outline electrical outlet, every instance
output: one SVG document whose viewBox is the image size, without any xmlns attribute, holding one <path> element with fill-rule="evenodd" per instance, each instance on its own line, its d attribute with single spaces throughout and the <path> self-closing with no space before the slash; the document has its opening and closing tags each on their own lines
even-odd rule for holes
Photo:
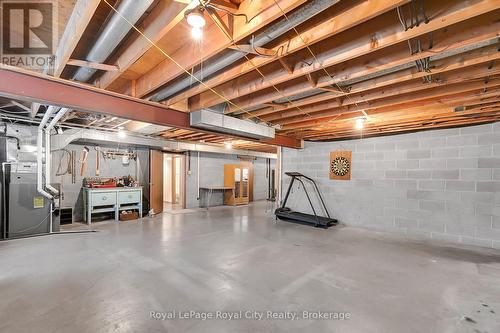
<svg viewBox="0 0 500 333">
<path fill-rule="evenodd" d="M 191 169 L 190 171 L 189 169 L 187 172 L 187 175 L 191 175 L 192 173 Z"/>
</svg>

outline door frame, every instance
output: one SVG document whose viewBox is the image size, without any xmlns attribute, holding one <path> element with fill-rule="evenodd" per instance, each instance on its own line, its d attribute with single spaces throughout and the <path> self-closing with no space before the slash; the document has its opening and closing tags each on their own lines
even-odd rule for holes
<svg viewBox="0 0 500 333">
<path fill-rule="evenodd" d="M 171 163 L 172 163 L 171 168 L 172 175 L 171 176 L 171 184 L 172 198 L 175 198 L 176 174 L 176 167 L 175 162 L 176 158 L 180 158 L 180 187 L 179 200 L 178 204 L 180 205 L 181 209 L 186 209 L 186 155 L 167 151 L 162 151 L 163 155 L 167 154 L 172 156 Z M 163 174 L 163 178 L 167 175 Z"/>
<path fill-rule="evenodd" d="M 149 187 L 150 193 L 150 210 L 153 209 L 155 214 L 163 212 L 163 187 L 164 183 L 163 178 L 164 174 L 163 165 L 163 152 L 159 150 L 150 149 L 149 170 L 149 175 L 150 183 L 149 181 L 150 189 Z M 155 195 L 155 192 L 158 186 L 161 190 L 159 193 L 161 192 L 161 204 L 158 209 L 154 209 L 155 202 L 157 195 Z M 161 166 L 158 174 L 154 167 L 156 164 L 154 160 L 156 154 L 161 154 Z M 154 177 L 161 177 L 161 182 L 159 179 L 155 180 Z M 161 184 L 155 184 L 157 180 Z"/>
</svg>

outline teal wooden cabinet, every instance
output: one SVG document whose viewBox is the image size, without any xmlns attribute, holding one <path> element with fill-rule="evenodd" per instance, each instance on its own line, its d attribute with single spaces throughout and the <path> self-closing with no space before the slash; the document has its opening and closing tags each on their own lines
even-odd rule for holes
<svg viewBox="0 0 500 333">
<path fill-rule="evenodd" d="M 113 212 L 116 221 L 118 221 L 120 211 L 127 210 L 138 210 L 140 218 L 142 218 L 142 187 L 123 187 L 119 188 L 84 188 L 84 194 L 83 199 L 84 203 L 84 217 L 86 222 L 90 225 L 92 216 L 92 214 L 96 213 Z"/>
</svg>

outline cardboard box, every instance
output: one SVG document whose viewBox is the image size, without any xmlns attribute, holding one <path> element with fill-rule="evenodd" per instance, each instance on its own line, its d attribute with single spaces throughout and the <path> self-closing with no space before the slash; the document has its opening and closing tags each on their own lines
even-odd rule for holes
<svg viewBox="0 0 500 333">
<path fill-rule="evenodd" d="M 139 214 L 138 213 L 134 211 L 135 212 L 129 212 L 124 211 L 120 212 L 119 220 L 122 221 L 126 221 L 135 220 L 139 218 Z"/>
</svg>

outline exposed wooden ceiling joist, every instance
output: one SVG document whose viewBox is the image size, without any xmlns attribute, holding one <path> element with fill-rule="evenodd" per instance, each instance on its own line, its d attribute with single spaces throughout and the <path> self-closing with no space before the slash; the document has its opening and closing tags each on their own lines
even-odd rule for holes
<svg viewBox="0 0 500 333">
<path fill-rule="evenodd" d="M 93 84 L 111 91 L 144 98 L 171 84 L 175 85 L 188 76 L 187 71 L 200 72 L 201 66 L 227 53 L 234 41 L 247 51 L 247 57 L 215 73 L 200 85 L 195 85 L 164 101 L 164 105 L 133 99 L 139 109 L 115 110 L 129 97 L 110 93 L 117 104 L 110 104 L 101 96 L 92 102 L 71 100 L 77 108 L 85 105 L 85 110 L 111 114 L 106 120 L 86 118 L 86 113 L 78 111 L 80 118 L 67 121 L 93 122 L 104 129 L 118 125 L 129 119 L 166 124 L 177 129 L 165 131 L 162 136 L 179 140 L 204 141 L 221 145 L 230 140 L 234 146 L 263 150 L 275 149 L 261 142 L 252 142 L 190 128 L 187 124 L 187 112 L 204 107 L 213 107 L 229 99 L 233 104 L 223 111 L 240 118 L 262 121 L 275 125 L 277 133 L 293 137 L 277 138 L 282 144 L 298 146 L 296 138 L 322 140 L 355 137 L 360 134 L 353 126 L 357 118 L 366 118 L 364 135 L 378 135 L 438 127 L 454 126 L 498 120 L 500 100 L 499 0 L 423 0 L 425 5 L 410 13 L 410 3 L 418 0 L 359 0 L 334 2 L 328 9 L 311 16 L 296 28 L 300 36 L 292 29 L 255 52 L 250 42 L 252 34 L 261 32 L 285 17 L 275 0 L 254 1 L 250 0 L 217 0 L 216 5 L 232 13 L 245 14 L 250 20 L 226 13 L 205 11 L 207 22 L 202 43 L 189 39 L 190 28 L 184 19 L 184 12 L 198 5 L 197 1 L 173 0 L 158 1 L 136 25 L 152 42 L 132 30 L 107 61 L 111 65 L 81 62 L 82 56 L 90 47 L 109 13 L 99 1 L 77 0 L 59 47 L 54 76 L 59 77 L 66 65 L 89 66 L 101 70 Z M 287 13 L 309 2 L 302 0 L 276 0 Z M 423 16 L 424 21 L 408 26 L 414 20 L 398 18 L 397 6 L 413 16 Z M 53 102 L 67 97 L 57 92 L 52 96 L 38 96 L 37 102 L 48 98 Z M 34 102 L 32 107 L 22 109 L 35 115 L 40 105 Z M 157 108 L 155 112 L 144 113 L 143 105 Z M 94 93 L 93 87 L 78 86 Z M 70 74 L 71 68 L 67 67 L 63 75 Z M 210 17 L 219 23 L 210 23 Z"/>
<path fill-rule="evenodd" d="M 385 98 L 381 98 L 381 93 L 383 96 L 383 91 L 374 93 L 374 96 L 379 96 L 372 100 L 358 103 L 356 106 L 352 104 L 338 109 L 333 109 L 321 112 L 311 117 L 299 117 L 288 120 L 283 127 L 283 130 L 304 128 L 310 126 L 315 126 L 329 120 L 334 119 L 336 115 L 364 110 L 366 111 L 375 108 L 390 106 L 407 102 L 439 97 L 454 94 L 481 89 L 486 89 L 500 85 L 500 77 L 487 82 L 481 81 L 473 81 L 458 83 L 448 85 L 429 87 L 429 90 L 418 90 L 414 92 L 405 93 L 403 88 L 400 93 L 390 94 L 393 97 Z"/>
<path fill-rule="evenodd" d="M 411 55 L 405 43 L 377 53 L 375 58 L 361 57 L 332 67 L 336 74 L 336 82 L 341 83 L 346 80 L 358 79 L 370 75 L 375 76 L 379 73 L 404 65 L 413 65 L 416 60 L 431 57 L 447 52 L 465 50 L 485 41 L 496 40 L 500 27 L 500 23 L 491 15 L 487 15 L 493 21 L 486 21 L 483 16 L 473 20 L 464 25 L 460 24 L 434 33 L 434 46 L 432 50 Z M 261 116 L 285 109 L 307 105 L 336 98 L 340 95 L 348 94 L 336 94 L 323 94 L 294 101 L 293 105 L 288 104 L 266 108 L 252 113 L 256 116 Z M 259 105 L 279 97 L 274 91 L 264 92 L 252 95 L 239 101 L 244 106 Z M 311 89 L 303 80 L 296 83 L 292 82 L 287 84 L 286 94 L 291 96 Z M 366 89 L 359 85 L 359 90 L 353 90 L 348 93 L 363 91 L 370 88 L 369 84 L 386 80 L 387 74 L 378 80 L 374 79 L 366 81 Z M 441 71 L 439 67 L 429 69 L 432 73 Z M 439 61 L 432 61 L 432 66 L 439 66 Z M 394 76 L 405 75 L 402 70 Z M 250 118 L 250 115 L 242 115 L 243 118 Z M 493 22 L 484 26 L 483 22 Z M 456 65 L 460 65 L 459 59 Z M 422 72 L 420 76 L 427 74 Z M 462 56 L 467 57 L 467 53 Z"/>
<path fill-rule="evenodd" d="M 272 53 L 279 54 L 278 59 L 283 61 L 283 57 L 303 49 L 307 45 L 311 45 L 353 27 L 390 10 L 409 1 L 393 0 L 382 0 L 380 1 L 365 1 L 345 8 L 333 17 L 301 33 L 301 37 L 295 36 L 283 42 L 272 48 Z M 170 99 L 167 103 L 169 105 L 201 93 L 207 90 L 205 86 L 213 87 L 236 78 L 253 70 L 268 64 L 276 60 L 276 58 L 255 58 L 250 61 L 246 61 L 233 67 L 210 79 L 205 82 L 206 86 L 201 85 L 192 88 Z M 289 75 L 293 73 L 293 69 L 288 64 L 284 64 Z M 304 39 L 309 44 L 304 44 Z"/>
<path fill-rule="evenodd" d="M 437 90 L 432 88 L 439 88 L 444 92 L 449 86 L 451 91 L 453 90 L 450 84 L 466 82 L 473 79 L 482 79 L 490 75 L 500 74 L 500 65 L 491 67 L 485 62 L 471 66 L 464 66 L 457 68 L 449 72 L 444 72 L 440 75 L 432 76 L 436 79 L 429 83 L 425 83 L 417 77 L 416 79 L 410 76 L 405 80 L 394 82 L 389 85 L 382 85 L 378 88 L 363 92 L 350 94 L 349 99 L 345 98 L 336 98 L 329 101 L 316 104 L 312 104 L 306 107 L 302 108 L 302 111 L 293 110 L 287 110 L 274 113 L 267 116 L 262 116 L 264 120 L 279 124 L 292 122 L 292 118 L 297 119 L 302 119 L 302 112 L 306 112 L 311 116 L 320 114 L 323 112 L 331 112 L 338 108 L 344 108 L 354 104 L 357 108 L 366 110 L 365 105 L 369 107 L 370 101 L 382 98 L 388 100 L 394 96 L 400 96 L 407 93 L 421 91 L 429 97 Z M 499 52 L 494 53 L 495 59 L 500 58 Z M 304 117 L 310 119 L 312 117 Z M 475 85 L 470 84 L 471 87 Z"/>
<path fill-rule="evenodd" d="M 145 28 L 142 32 L 151 40 L 149 41 L 139 35 L 131 44 L 127 45 L 116 61 L 116 65 L 119 66 L 122 72 L 126 71 L 131 66 L 149 50 L 154 47 L 150 42 L 157 43 L 166 36 L 175 27 L 184 19 L 185 12 L 193 8 L 197 5 L 197 1 L 191 1 L 188 5 L 183 7 L 168 0 L 164 1 L 160 1 L 150 14 L 142 24 Z M 97 85 L 102 88 L 108 88 L 114 81 L 120 77 L 120 73 L 104 73 L 98 80 Z"/>
<path fill-rule="evenodd" d="M 55 55 L 55 63 L 52 75 L 56 77 L 60 76 L 82 36 L 86 28 L 89 24 L 101 0 L 78 0 L 76 3 L 60 42 Z"/>
<path fill-rule="evenodd" d="M 242 2 L 237 12 L 252 18 L 247 24 L 244 18 L 240 17 L 235 17 L 234 22 L 233 40 L 238 41 L 249 36 L 254 32 L 263 27 L 282 15 L 282 12 L 273 0 L 265 0 L 257 2 L 247 1 Z M 203 48 L 202 52 L 194 52 L 197 45 L 189 40 L 180 48 L 172 54 L 170 56 L 184 68 L 189 69 L 198 64 L 201 59 L 206 59 L 226 49 L 232 44 L 225 35 L 221 33 L 216 25 L 210 25 L 204 32 L 204 39 L 209 41 Z M 167 59 L 137 80 L 137 96 L 141 97 L 145 96 L 166 83 L 184 73 L 184 71 L 171 61 Z M 287 12 L 303 4 L 306 0 L 278 0 L 282 9 Z"/>
<path fill-rule="evenodd" d="M 365 24 L 354 30 L 350 30 L 348 34 L 339 35 L 343 40 L 339 45 L 340 40 L 336 40 L 335 47 L 325 55 L 319 58 L 323 67 L 330 67 L 393 45 L 441 29 L 487 12 L 497 10 L 497 2 L 488 0 L 482 0 L 469 7 L 464 7 L 462 3 L 458 3 L 443 10 L 439 7 L 434 9 L 432 20 L 428 23 L 403 32 L 396 18 L 391 26 L 387 28 L 387 19 L 382 16 Z M 226 83 L 215 90 L 242 108 L 251 107 L 252 104 L 246 103 L 241 97 L 266 89 L 278 84 L 286 82 L 313 72 L 318 72 L 323 69 L 315 62 L 310 66 L 303 63 L 297 65 L 292 75 L 282 69 L 266 74 L 267 80 L 263 80 L 259 75 L 250 73 L 236 81 Z M 224 102 L 212 92 L 208 91 L 190 99 L 190 108 L 195 109 L 212 106 Z M 239 109 L 229 107 L 228 113 L 234 112 Z M 276 97 L 281 98 L 283 94 L 275 94 Z M 372 43 L 375 37 L 377 43 Z M 359 37 L 355 38 L 358 33 Z"/>
</svg>

